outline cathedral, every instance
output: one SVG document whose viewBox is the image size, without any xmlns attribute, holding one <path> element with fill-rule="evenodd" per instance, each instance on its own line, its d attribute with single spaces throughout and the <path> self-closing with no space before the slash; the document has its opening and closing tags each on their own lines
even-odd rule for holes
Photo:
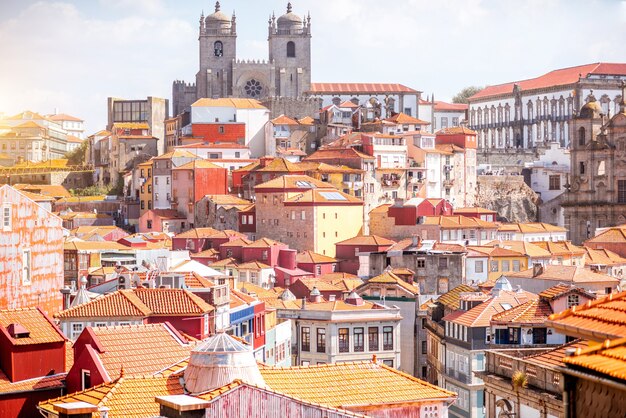
<svg viewBox="0 0 626 418">
<path fill-rule="evenodd" d="M 310 15 L 303 18 L 293 13 L 291 3 L 287 4 L 286 13 L 277 18 L 272 14 L 268 21 L 268 36 L 269 54 L 267 60 L 245 60 L 237 58 L 237 34 L 235 13 L 230 17 L 222 12 L 219 0 L 215 5 L 215 12 L 205 17 L 201 15 L 199 23 L 199 69 L 196 75 L 195 83 L 186 83 L 182 81 L 173 81 L 173 115 L 180 114 L 199 98 L 235 97 L 256 99 L 261 101 L 272 110 L 276 107 L 282 108 L 289 107 L 290 114 L 309 113 L 301 106 L 297 106 L 298 102 L 306 103 L 310 101 L 303 98 L 304 94 L 311 88 L 311 20 Z"/>
<path fill-rule="evenodd" d="M 570 240 L 579 244 L 592 237 L 602 228 L 626 223 L 626 113 L 625 104 L 626 88 L 623 81 L 619 111 L 608 120 L 599 101 L 590 92 L 586 103 L 572 121 L 570 134 L 573 139 L 571 149 L 571 166 L 570 181 L 565 186 L 566 191 L 563 196 L 562 205 L 564 210 L 565 226 L 570 232 Z"/>
</svg>

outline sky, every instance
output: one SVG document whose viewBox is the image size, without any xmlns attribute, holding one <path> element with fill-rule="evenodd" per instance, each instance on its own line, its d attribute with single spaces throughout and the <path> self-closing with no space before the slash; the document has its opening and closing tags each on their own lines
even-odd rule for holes
<svg viewBox="0 0 626 418">
<path fill-rule="evenodd" d="M 626 0 L 611 0 L 293 0 L 293 11 L 301 16 L 310 12 L 312 29 L 312 82 L 384 82 L 401 83 L 447 102 L 461 89 L 469 85 L 484 86 L 535 77 L 554 69 L 596 62 L 626 62 Z M 86 120 L 87 135 L 106 126 L 106 99 L 110 96 L 133 99 L 151 96 L 171 98 L 171 84 L 174 79 L 193 81 L 198 68 L 198 20 L 202 10 L 206 15 L 214 11 L 214 2 L 205 0 L 66 0 L 54 1 L 0 0 L 0 112 L 10 116 L 26 109 L 46 114 L 56 111 L 71 114 Z M 236 10 L 239 58 L 267 59 L 267 21 L 270 13 L 275 12 L 277 17 L 285 12 L 286 0 L 221 0 L 222 11 L 229 15 Z"/>
</svg>

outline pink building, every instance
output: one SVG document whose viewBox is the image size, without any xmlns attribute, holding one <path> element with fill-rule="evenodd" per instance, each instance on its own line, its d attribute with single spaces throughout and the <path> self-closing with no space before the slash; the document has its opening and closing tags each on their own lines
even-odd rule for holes
<svg viewBox="0 0 626 418">
<path fill-rule="evenodd" d="M 155 209 L 146 211 L 139 219 L 139 232 L 155 232 L 174 233 L 174 234 L 182 232 L 187 227 L 187 219 L 178 214 L 176 210 L 166 209 Z"/>
</svg>

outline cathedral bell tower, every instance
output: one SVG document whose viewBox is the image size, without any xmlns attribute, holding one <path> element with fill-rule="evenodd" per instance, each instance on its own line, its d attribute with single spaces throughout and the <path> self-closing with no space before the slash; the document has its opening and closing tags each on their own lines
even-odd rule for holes
<svg viewBox="0 0 626 418">
<path fill-rule="evenodd" d="M 215 5 L 215 12 L 205 18 L 201 14 L 199 25 L 199 70 L 196 76 L 197 98 L 207 98 L 228 97 L 232 95 L 232 72 L 233 62 L 236 57 L 236 19 L 234 11 L 231 18 L 221 11 L 220 4 L 218 0 Z"/>
<path fill-rule="evenodd" d="M 287 12 L 277 19 L 272 15 L 269 20 L 269 59 L 275 68 L 275 96 L 298 98 L 302 96 L 304 92 L 310 90 L 311 78 L 311 19 L 309 14 L 306 18 L 301 18 L 292 11 L 291 3 L 287 3 Z"/>
</svg>

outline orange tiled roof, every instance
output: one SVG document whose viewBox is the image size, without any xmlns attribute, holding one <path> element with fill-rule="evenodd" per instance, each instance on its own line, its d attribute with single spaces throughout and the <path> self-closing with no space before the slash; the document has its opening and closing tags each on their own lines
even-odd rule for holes
<svg viewBox="0 0 626 418">
<path fill-rule="evenodd" d="M 275 125 L 299 125 L 298 121 L 287 116 L 283 114 L 282 114 L 277 117 L 271 120 L 270 122 Z"/>
<path fill-rule="evenodd" d="M 497 314 L 524 303 L 529 300 L 537 298 L 537 295 L 523 291 L 509 291 L 501 290 L 498 295 L 493 295 L 488 299 L 480 304 L 469 310 L 458 314 L 459 311 L 455 312 L 453 318 L 450 314 L 442 319 L 469 327 L 485 327 L 489 326 L 491 318 Z"/>
<path fill-rule="evenodd" d="M 259 261 L 255 260 L 247 262 L 238 265 L 237 268 L 238 270 L 245 269 L 265 269 L 272 268 L 272 267 Z"/>
<path fill-rule="evenodd" d="M 401 287 L 407 291 L 415 295 L 419 295 L 420 291 L 418 287 L 408 283 L 399 277 L 395 274 L 391 272 L 384 272 L 384 273 L 375 277 L 369 279 L 366 283 L 374 283 L 391 284 L 395 284 Z"/>
<path fill-rule="evenodd" d="M 62 373 L 29 379 L 13 382 L 12 383 L 0 368 L 0 393 L 3 395 L 16 392 L 27 392 L 58 388 L 65 388 L 65 380 L 68 373 Z"/>
<path fill-rule="evenodd" d="M 528 356 L 522 358 L 526 361 L 538 364 L 544 367 L 548 367 L 553 368 L 562 366 L 562 361 L 566 354 L 566 350 L 570 348 L 581 349 L 588 347 L 589 343 L 587 340 L 576 340 L 571 342 L 541 353 Z"/>
<path fill-rule="evenodd" d="M 349 94 L 357 94 L 355 93 L 366 94 L 393 93 L 417 93 L 419 92 L 402 84 L 390 83 L 312 83 L 309 92 L 311 94 L 338 94 L 342 93 Z"/>
<path fill-rule="evenodd" d="M 282 245 L 286 246 L 287 245 L 278 241 L 263 237 L 247 245 L 246 248 L 262 248 L 271 247 L 277 245 Z"/>
<path fill-rule="evenodd" d="M 397 124 L 407 124 L 426 125 L 430 125 L 430 123 L 413 117 L 406 114 L 402 112 L 400 112 L 384 120 L 390 122 Z"/>
<path fill-rule="evenodd" d="M 455 208 L 454 211 L 455 214 L 460 214 L 471 213 L 469 214 L 477 213 L 481 213 L 497 215 L 497 212 L 492 210 L 480 207 L 465 207 L 463 208 Z"/>
<path fill-rule="evenodd" d="M 377 405 L 418 402 L 429 400 L 446 400 L 455 398 L 456 394 L 384 365 L 368 361 L 281 368 L 260 365 L 260 371 L 267 385 L 274 390 L 301 399 L 315 403 L 345 408 L 352 406 Z"/>
<path fill-rule="evenodd" d="M 597 265 L 610 266 L 626 264 L 626 259 L 615 253 L 611 251 L 604 249 L 592 249 L 588 247 L 583 247 L 586 252 L 585 261 L 585 265 L 588 266 Z"/>
<path fill-rule="evenodd" d="M 52 343 L 64 342 L 66 340 L 62 333 L 43 312 L 36 308 L 24 309 L 0 310 L 0 327 L 7 337 L 12 345 L 26 345 Z M 13 338 L 8 331 L 8 327 L 12 324 L 21 325 L 29 332 L 29 337 Z"/>
<path fill-rule="evenodd" d="M 626 225 L 620 225 L 608 229 L 585 241 L 585 244 L 592 243 L 622 243 L 626 242 Z"/>
<path fill-rule="evenodd" d="M 218 267 L 217 268 L 230 266 L 235 267 L 237 266 L 237 263 L 235 259 L 231 257 L 228 258 L 222 259 L 211 263 L 210 262 L 209 267 L 214 268 Z"/>
<path fill-rule="evenodd" d="M 284 200 L 285 205 L 294 204 L 292 205 L 305 204 L 318 204 L 361 205 L 365 203 L 360 198 L 350 195 L 336 189 L 326 188 L 328 189 L 309 189 Z"/>
<path fill-rule="evenodd" d="M 543 324 L 553 312 L 549 302 L 546 299 L 540 298 L 532 300 L 492 316 L 491 321 L 493 323 L 518 324 Z"/>
<path fill-rule="evenodd" d="M 110 377 L 114 378 L 119 375 L 122 368 L 127 375 L 148 375 L 155 374 L 189 356 L 193 345 L 181 339 L 171 325 L 163 323 L 148 324 L 102 327 L 95 327 L 90 330 L 95 336 L 102 351 L 98 350 L 98 356 L 102 365 Z M 128 349 L 131 342 L 133 349 Z"/>
<path fill-rule="evenodd" d="M 584 348 L 577 348 L 575 354 L 571 356 L 563 358 L 563 362 L 569 365 L 580 367 L 618 379 L 622 380 L 626 380 L 626 337 L 614 340 L 605 340 L 602 344 Z"/>
<path fill-rule="evenodd" d="M 222 167 L 207 160 L 200 159 L 198 160 L 194 160 L 177 167 L 174 167 L 173 170 L 189 170 L 200 169 L 213 168 L 222 169 Z"/>
<path fill-rule="evenodd" d="M 552 300 L 559 297 L 564 295 L 570 292 L 576 292 L 581 294 L 591 299 L 595 299 L 597 297 L 593 294 L 588 292 L 582 288 L 574 286 L 573 284 L 569 285 L 561 283 L 551 287 L 539 293 L 539 297 L 544 298 L 548 300 Z"/>
<path fill-rule="evenodd" d="M 215 99 L 209 98 L 200 98 L 190 106 L 195 107 L 230 107 L 240 109 L 266 109 L 259 101 L 254 99 L 236 98 L 219 98 Z"/>
<path fill-rule="evenodd" d="M 498 224 L 471 217 L 466 217 L 461 215 L 451 216 L 425 216 L 424 219 L 423 225 L 438 225 L 443 228 L 497 228 Z"/>
<path fill-rule="evenodd" d="M 90 403 L 99 407 L 109 407 L 109 417 L 141 418 L 160 415 L 159 405 L 155 400 L 156 396 L 183 394 L 184 390 L 180 383 L 178 374 L 165 377 L 136 377 L 128 376 L 122 377 L 112 382 L 93 387 L 89 389 L 39 403 L 39 408 L 46 412 L 55 414 L 53 404 L 80 401 Z M 100 413 L 93 413 L 93 418 L 100 418 Z"/>
<path fill-rule="evenodd" d="M 193 289 L 198 288 L 206 289 L 207 288 L 211 288 L 215 286 L 213 282 L 207 279 L 196 272 L 193 272 L 185 274 L 185 285 L 188 287 Z"/>
<path fill-rule="evenodd" d="M 468 109 L 469 105 L 465 103 L 449 103 L 441 101 L 435 101 L 434 103 L 434 107 L 435 111 L 464 111 Z"/>
<path fill-rule="evenodd" d="M 20 184 L 16 184 L 12 186 L 18 190 L 24 190 L 46 196 L 57 197 L 70 197 L 72 196 L 66 188 L 60 185 L 42 185 Z"/>
<path fill-rule="evenodd" d="M 337 261 L 335 258 L 316 253 L 310 250 L 297 253 L 296 260 L 297 264 L 304 263 L 312 263 L 316 264 L 321 263 L 336 263 Z"/>
<path fill-rule="evenodd" d="M 510 249 L 517 252 L 525 255 L 529 257 L 542 258 L 549 258 L 553 255 L 549 251 L 531 242 L 523 241 L 499 241 L 495 240 L 487 243 L 484 245 L 489 246 L 499 245 L 503 248 Z"/>
<path fill-rule="evenodd" d="M 460 299 L 460 294 L 468 292 L 474 292 L 477 290 L 469 285 L 461 284 L 452 289 L 446 293 L 440 296 L 436 301 L 436 303 L 440 303 L 449 309 L 456 310 L 460 307 L 459 303 Z"/>
<path fill-rule="evenodd" d="M 133 289 L 120 290 L 92 300 L 86 303 L 67 309 L 56 314 L 55 318 L 64 319 L 86 317 L 145 317 L 153 315 L 181 316 L 207 313 L 215 309 L 196 295 L 184 289 L 159 289 L 137 288 Z"/>
<path fill-rule="evenodd" d="M 210 227 L 204 228 L 195 228 L 185 231 L 174 236 L 174 238 L 190 238 L 195 239 L 204 238 L 208 238 L 213 235 L 219 231 L 215 229 Z"/>
<path fill-rule="evenodd" d="M 626 292 L 613 293 L 603 298 L 590 301 L 583 305 L 573 307 L 562 312 L 550 316 L 547 324 L 567 335 L 572 335 L 598 341 L 609 339 L 626 337 Z"/>
<path fill-rule="evenodd" d="M 325 291 L 338 292 L 344 290 L 328 280 L 319 278 L 298 278 L 294 284 L 300 281 L 304 286 L 310 290 L 316 288 L 320 291 Z"/>
<path fill-rule="evenodd" d="M 255 186 L 255 190 L 263 191 L 263 189 L 291 189 L 306 190 L 312 188 L 319 188 L 337 190 L 330 184 L 305 175 L 285 175 Z"/>
<path fill-rule="evenodd" d="M 535 78 L 486 87 L 469 98 L 473 101 L 485 98 L 504 94 L 511 95 L 515 84 L 517 84 L 522 91 L 534 90 L 548 87 L 572 84 L 578 82 L 580 77 L 585 78 L 590 74 L 605 75 L 626 75 L 626 64 L 600 63 L 595 63 L 554 70 Z"/>
<path fill-rule="evenodd" d="M 47 118 L 54 121 L 70 121 L 83 122 L 83 120 L 74 116 L 67 114 L 61 113 L 59 114 L 49 115 Z"/>
<path fill-rule="evenodd" d="M 510 272 L 505 275 L 511 278 L 523 278 L 543 280 L 551 280 L 561 282 L 568 282 L 577 284 L 588 283 L 613 283 L 617 284 L 620 280 L 605 274 L 596 273 L 579 266 L 555 265 L 545 265 L 541 273 L 535 276 L 533 268 L 518 272 Z"/>
<path fill-rule="evenodd" d="M 336 245 L 350 245 L 373 246 L 381 246 L 392 245 L 396 242 L 376 235 L 366 235 L 364 236 L 359 236 L 355 237 L 342 241 L 336 243 Z"/>
</svg>

